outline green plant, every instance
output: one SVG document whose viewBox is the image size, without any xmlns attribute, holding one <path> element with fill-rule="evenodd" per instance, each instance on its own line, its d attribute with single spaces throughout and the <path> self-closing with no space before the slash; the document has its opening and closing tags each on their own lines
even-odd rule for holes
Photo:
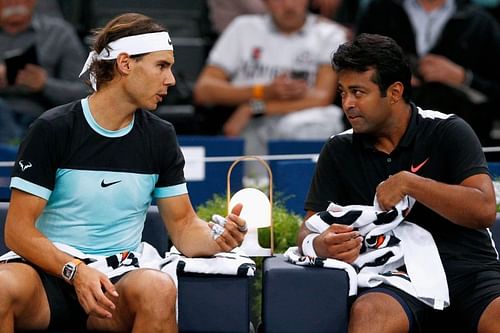
<svg viewBox="0 0 500 333">
<path fill-rule="evenodd" d="M 286 199 L 280 194 L 275 193 L 272 210 L 272 217 L 274 233 L 274 253 L 283 253 L 290 247 L 296 245 L 296 239 L 302 219 L 302 217 L 287 210 L 284 204 Z M 224 216 L 227 214 L 227 199 L 225 195 L 218 194 L 214 194 L 212 198 L 203 204 L 197 207 L 198 216 L 208 222 L 213 214 L 218 214 Z M 260 323 L 262 279 L 262 267 L 263 257 L 254 257 L 253 259 L 256 263 L 257 270 L 254 278 L 253 289 L 252 315 L 255 327 Z M 270 228 L 261 228 L 259 231 L 259 243 L 265 247 L 270 247 Z"/>
</svg>

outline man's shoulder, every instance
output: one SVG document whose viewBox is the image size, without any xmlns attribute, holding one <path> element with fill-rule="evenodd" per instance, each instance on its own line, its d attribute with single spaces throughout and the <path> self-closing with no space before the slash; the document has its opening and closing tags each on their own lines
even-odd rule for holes
<svg viewBox="0 0 500 333">
<path fill-rule="evenodd" d="M 461 119 L 454 114 L 446 114 L 439 111 L 434 110 L 424 109 L 417 107 L 417 117 L 420 125 L 424 124 L 431 127 L 446 126 L 446 125 L 461 121 Z"/>
<path fill-rule="evenodd" d="M 139 123 L 144 125 L 148 132 L 151 131 L 157 132 L 165 134 L 167 132 L 175 134 L 175 130 L 173 124 L 166 120 L 161 118 L 152 112 L 147 110 L 141 110 L 136 111 L 136 117 L 135 122 Z"/>
<path fill-rule="evenodd" d="M 420 108 L 417 108 L 417 126 L 418 136 L 421 138 L 426 137 L 435 143 L 441 139 L 451 136 L 457 138 L 466 135 L 473 135 L 474 132 L 470 126 L 466 121 L 454 114 L 447 114 L 432 110 L 424 110 Z"/>
<path fill-rule="evenodd" d="M 417 113 L 420 118 L 432 120 L 444 120 L 452 117 L 454 115 L 452 114 L 446 114 L 439 111 L 427 109 L 422 109 L 421 107 L 417 107 Z"/>
<path fill-rule="evenodd" d="M 341 140 L 352 139 L 352 137 L 353 133 L 354 133 L 352 128 L 351 128 L 336 134 L 332 134 L 334 135 L 330 136 L 329 141 L 334 140 L 332 139 Z"/>
<path fill-rule="evenodd" d="M 81 99 L 77 99 L 67 103 L 59 105 L 47 110 L 47 111 L 42 114 L 42 118 L 44 116 L 53 116 L 70 112 L 73 110 L 82 110 L 81 101 Z"/>
<path fill-rule="evenodd" d="M 333 146 L 339 147 L 340 146 L 344 146 L 351 145 L 353 141 L 353 130 L 352 128 L 339 133 L 333 135 L 327 140 L 326 145 L 330 147 Z"/>
<path fill-rule="evenodd" d="M 60 105 L 50 109 L 41 114 L 38 120 L 47 122 L 53 125 L 58 126 L 66 123 L 67 119 L 72 118 L 77 114 L 83 112 L 82 109 L 80 100 L 76 100 L 66 104 Z"/>
</svg>

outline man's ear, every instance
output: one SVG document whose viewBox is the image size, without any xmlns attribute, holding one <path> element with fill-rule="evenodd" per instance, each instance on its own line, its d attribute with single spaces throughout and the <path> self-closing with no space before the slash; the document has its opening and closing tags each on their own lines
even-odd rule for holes
<svg viewBox="0 0 500 333">
<path fill-rule="evenodd" d="M 388 91 L 388 95 L 391 104 L 394 104 L 400 101 L 403 95 L 404 89 L 404 87 L 402 83 L 398 81 L 398 82 L 393 83 L 387 90 Z"/>
<path fill-rule="evenodd" d="M 116 63 L 117 69 L 120 74 L 125 75 L 129 73 L 131 69 L 131 64 L 132 58 L 126 53 L 120 53 L 116 59 Z"/>
</svg>

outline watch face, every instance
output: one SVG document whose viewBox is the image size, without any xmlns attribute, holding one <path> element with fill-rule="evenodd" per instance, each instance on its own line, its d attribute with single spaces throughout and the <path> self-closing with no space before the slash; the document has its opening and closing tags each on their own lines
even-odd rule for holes
<svg viewBox="0 0 500 333">
<path fill-rule="evenodd" d="M 70 262 L 70 263 L 65 264 L 64 268 L 63 266 L 62 276 L 67 280 L 71 281 L 73 278 L 76 270 L 76 266 L 75 264 Z"/>
</svg>

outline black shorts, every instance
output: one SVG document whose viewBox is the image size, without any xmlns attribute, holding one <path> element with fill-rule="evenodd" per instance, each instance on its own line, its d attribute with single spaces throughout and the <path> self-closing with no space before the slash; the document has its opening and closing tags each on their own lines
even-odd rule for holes
<svg viewBox="0 0 500 333">
<path fill-rule="evenodd" d="M 88 317 L 78 300 L 74 287 L 66 282 L 62 279 L 51 275 L 39 269 L 35 268 L 39 274 L 47 296 L 50 310 L 50 320 L 49 329 L 58 330 L 70 328 L 75 331 L 85 331 Z"/>
<path fill-rule="evenodd" d="M 465 275 L 448 282 L 450 297 L 450 306 L 443 311 L 435 310 L 412 296 L 394 287 L 384 285 L 374 288 L 360 290 L 359 295 L 370 292 L 380 292 L 385 293 L 393 297 L 401 304 L 407 315 L 410 323 L 410 333 L 425 332 L 434 332 L 436 329 L 436 323 L 450 323 L 450 319 L 455 326 L 460 328 L 467 332 L 477 332 L 477 327 L 481 316 L 485 309 L 495 298 L 500 297 L 500 272 L 495 270 L 488 270 Z"/>
<path fill-rule="evenodd" d="M 59 330 L 71 329 L 73 331 L 86 331 L 88 316 L 79 302 L 74 287 L 63 280 L 62 278 L 56 277 L 47 273 L 35 266 L 31 265 L 38 273 L 40 277 L 47 296 L 50 310 L 50 321 L 48 329 Z M 110 279 L 113 284 L 119 281 L 125 274 L 117 276 Z"/>
</svg>

